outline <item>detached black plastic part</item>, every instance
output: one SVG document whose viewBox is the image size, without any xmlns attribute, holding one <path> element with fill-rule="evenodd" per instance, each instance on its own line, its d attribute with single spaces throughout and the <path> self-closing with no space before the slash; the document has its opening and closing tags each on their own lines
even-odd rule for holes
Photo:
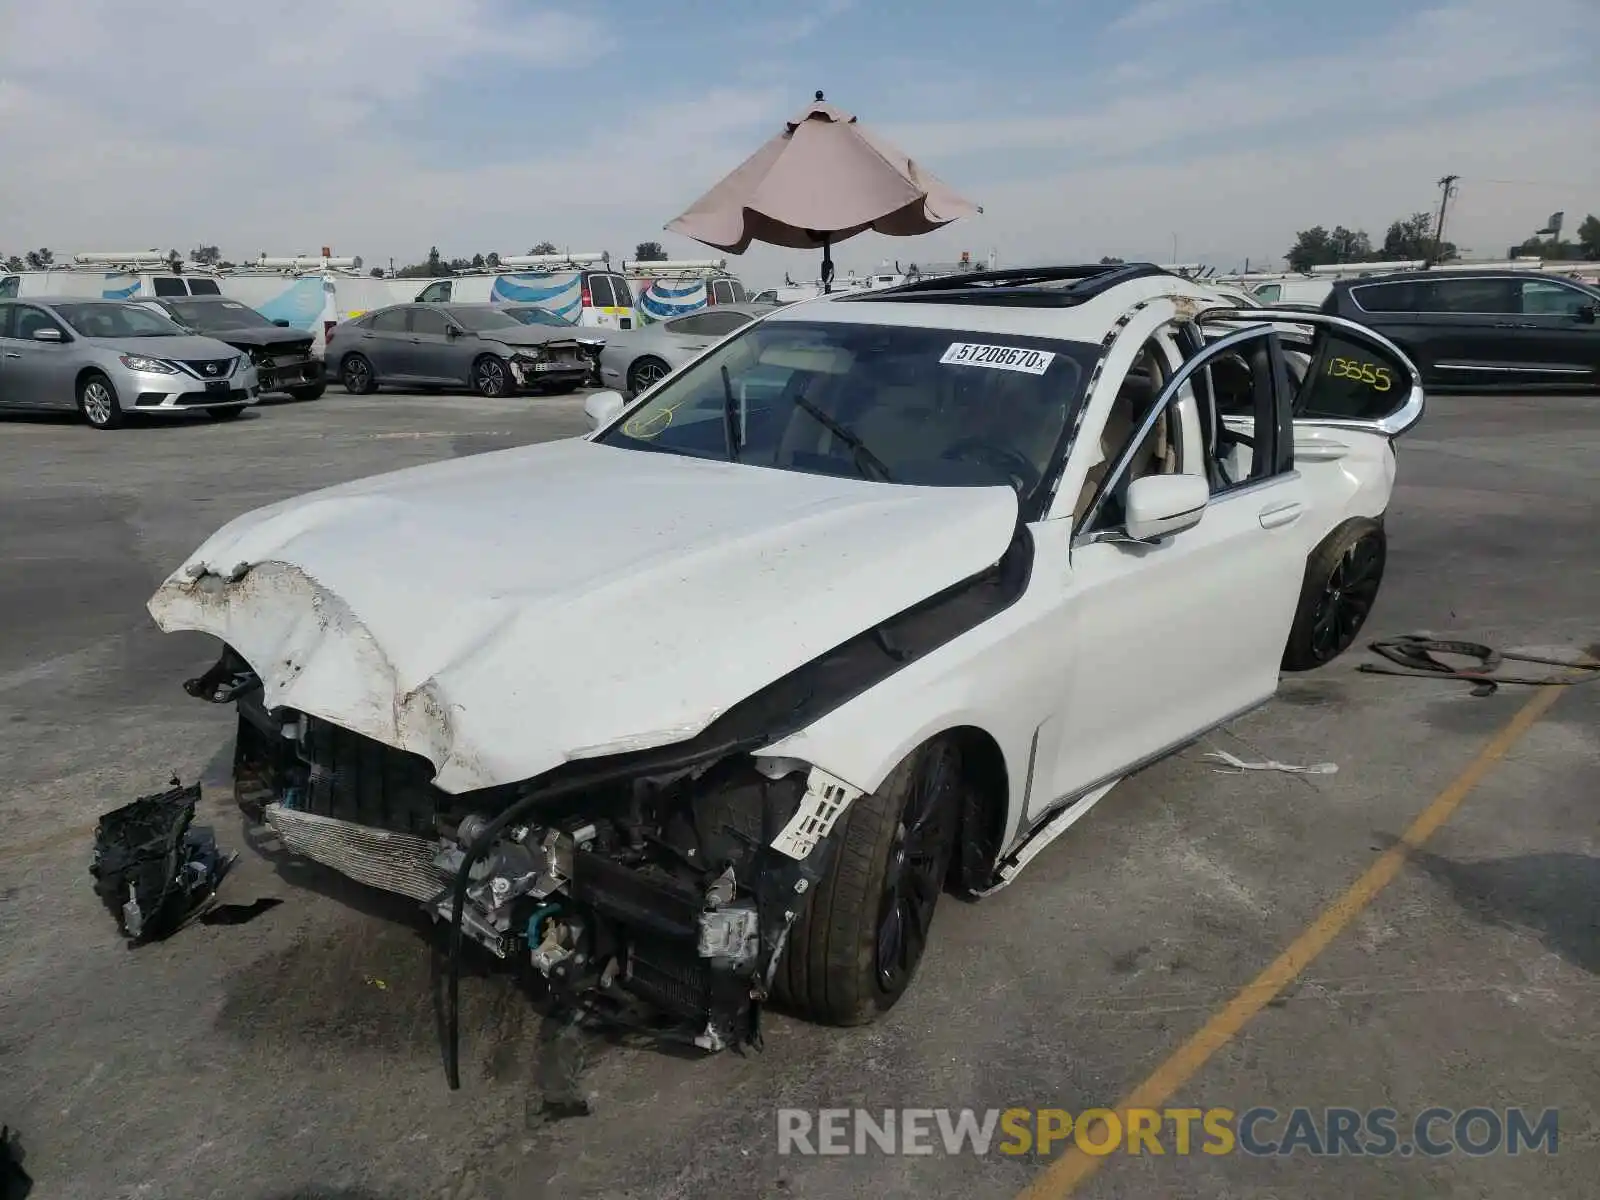
<svg viewBox="0 0 1600 1200">
<path fill-rule="evenodd" d="M 0 1126 L 0 1200 L 25 1200 L 32 1192 L 32 1179 L 23 1167 L 23 1154 L 9 1127 Z"/>
<path fill-rule="evenodd" d="M 101 817 L 96 830 L 93 860 L 90 867 L 96 891 L 117 920 L 119 929 L 133 946 L 166 938 L 214 894 L 230 861 L 221 859 L 210 829 L 190 829 L 201 793 L 200 784 L 183 787 L 176 778 L 170 790 L 140 798 Z"/>
</svg>

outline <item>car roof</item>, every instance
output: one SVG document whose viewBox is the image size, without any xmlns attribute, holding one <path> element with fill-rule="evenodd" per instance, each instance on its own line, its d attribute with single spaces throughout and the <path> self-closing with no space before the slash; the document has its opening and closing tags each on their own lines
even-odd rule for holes
<svg viewBox="0 0 1600 1200">
<path fill-rule="evenodd" d="M 1333 286 L 1355 287 L 1374 284 L 1463 278 L 1470 279 L 1531 279 L 1589 286 L 1569 275 L 1556 272 L 1487 267 L 1483 269 L 1457 268 L 1442 270 L 1429 270 L 1423 269 L 1390 272 L 1337 280 Z"/>
<path fill-rule="evenodd" d="M 1191 298 L 1215 305 L 1220 298 L 1203 284 L 1149 263 L 1112 265 L 1090 264 L 974 272 L 874 290 L 826 295 L 770 309 L 766 319 L 773 322 L 808 321 L 891 325 L 1044 337 L 1100 344 L 1109 329 L 1136 304 L 1161 297 Z"/>
</svg>

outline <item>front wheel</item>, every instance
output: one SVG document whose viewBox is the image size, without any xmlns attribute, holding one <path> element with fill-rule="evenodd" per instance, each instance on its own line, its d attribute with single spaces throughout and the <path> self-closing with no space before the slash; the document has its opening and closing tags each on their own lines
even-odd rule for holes
<svg viewBox="0 0 1600 1200">
<path fill-rule="evenodd" d="M 117 429 L 125 423 L 125 417 L 114 386 L 106 375 L 95 372 L 86 376 L 79 384 L 77 399 L 80 413 L 91 427 L 104 430 Z"/>
<path fill-rule="evenodd" d="M 874 794 L 857 797 L 833 834 L 837 843 L 833 864 L 794 924 L 773 984 L 777 999 L 822 1023 L 845 1026 L 868 1023 L 893 1006 L 908 987 L 923 956 L 935 907 L 942 892 L 954 845 L 961 788 L 960 751 L 941 738 L 922 747 L 898 766 Z"/>
<path fill-rule="evenodd" d="M 511 388 L 509 369 L 501 359 L 492 355 L 484 355 L 474 363 L 472 373 L 472 386 L 477 393 L 487 398 L 499 398 L 507 395 Z"/>
<path fill-rule="evenodd" d="M 1282 662 L 1285 671 L 1305 671 L 1326 665 L 1352 645 L 1366 621 L 1378 593 L 1386 563 L 1386 534 L 1381 522 L 1368 518 L 1354 518 L 1338 526 L 1308 557 L 1299 601 Z"/>
<path fill-rule="evenodd" d="M 340 369 L 340 380 L 346 391 L 354 395 L 365 395 L 377 391 L 377 379 L 371 363 L 363 354 L 353 353 L 343 358 Z"/>
</svg>

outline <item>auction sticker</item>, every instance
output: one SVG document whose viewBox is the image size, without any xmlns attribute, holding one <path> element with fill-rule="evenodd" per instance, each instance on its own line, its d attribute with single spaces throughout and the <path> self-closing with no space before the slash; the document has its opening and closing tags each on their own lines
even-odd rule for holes
<svg viewBox="0 0 1600 1200">
<path fill-rule="evenodd" d="M 1055 353 L 1016 347 L 967 343 L 952 343 L 938 361 L 945 365 L 969 365 L 1041 375 L 1045 373 L 1055 357 Z"/>
</svg>

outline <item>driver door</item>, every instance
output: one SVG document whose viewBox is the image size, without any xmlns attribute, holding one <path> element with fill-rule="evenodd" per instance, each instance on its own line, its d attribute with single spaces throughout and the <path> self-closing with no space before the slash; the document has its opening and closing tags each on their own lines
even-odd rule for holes
<svg viewBox="0 0 1600 1200">
<path fill-rule="evenodd" d="M 1067 478 L 1086 481 L 1072 513 L 1070 565 L 1063 587 L 1073 635 L 1064 674 L 1065 700 L 1058 737 L 1052 739 L 1051 786 L 1038 791 L 1029 816 L 1092 791 L 1263 702 L 1274 693 L 1303 575 L 1308 492 L 1294 465 L 1289 385 L 1276 332 L 1268 325 L 1232 332 L 1173 366 L 1170 377 L 1130 389 L 1135 375 L 1103 382 L 1118 389 L 1110 410 L 1078 439 L 1073 458 L 1106 456 L 1103 466 L 1076 465 Z M 1196 525 L 1149 541 L 1135 541 L 1127 535 L 1124 512 L 1128 486 L 1141 475 L 1189 473 L 1205 478 L 1210 496 Z M 1250 461 L 1242 472 L 1224 464 L 1207 375 L 1212 364 L 1226 358 L 1247 364 L 1251 430 L 1235 435 L 1251 443 Z"/>
</svg>

